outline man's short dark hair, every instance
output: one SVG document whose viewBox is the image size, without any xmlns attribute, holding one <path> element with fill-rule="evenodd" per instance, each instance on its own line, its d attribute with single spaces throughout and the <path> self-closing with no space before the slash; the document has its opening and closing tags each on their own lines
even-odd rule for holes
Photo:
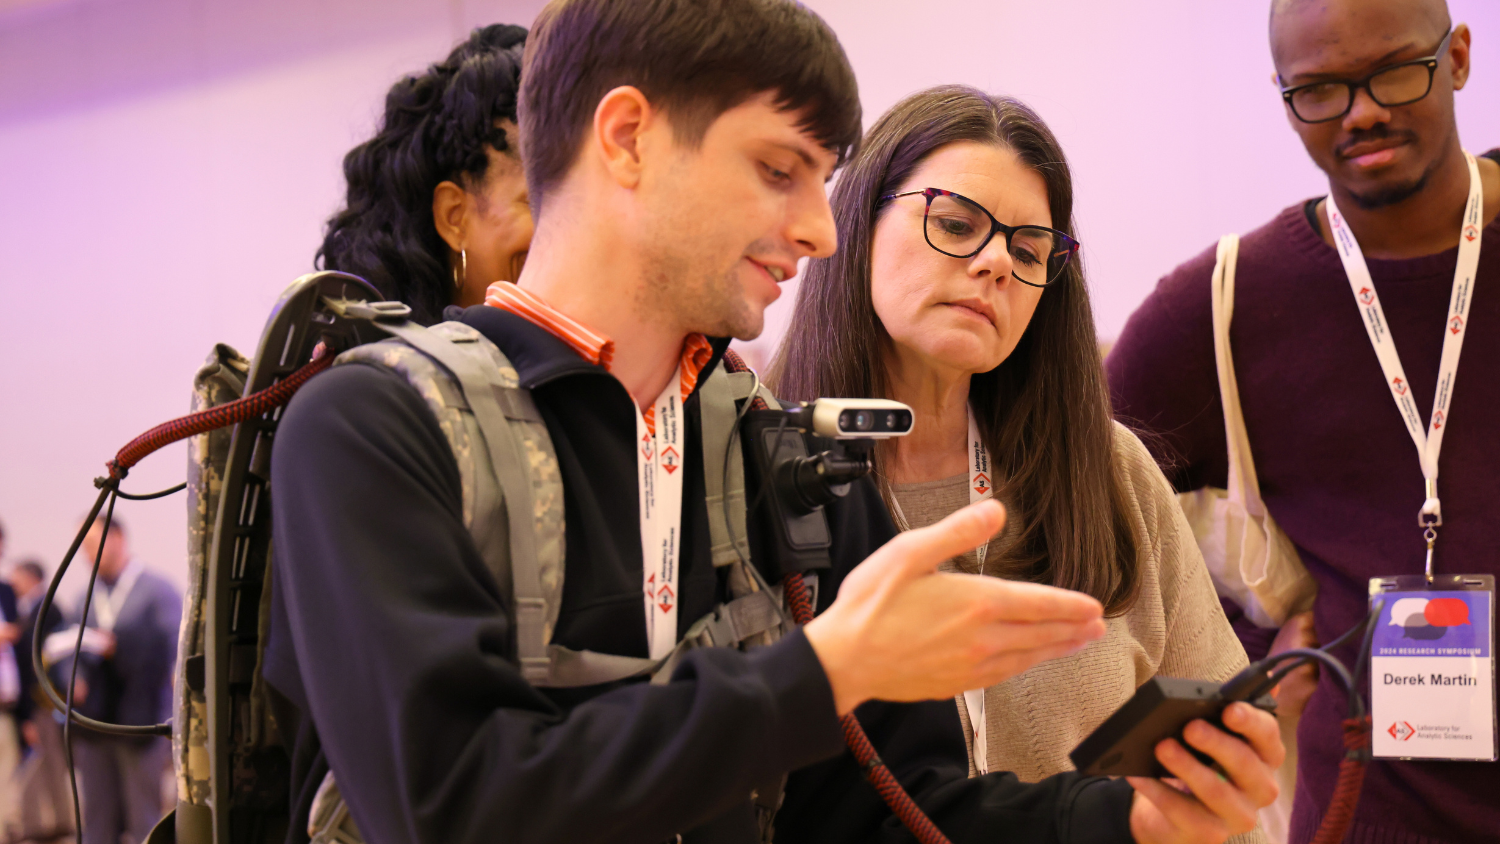
<svg viewBox="0 0 1500 844">
<path fill-rule="evenodd" d="M 46 582 L 46 575 L 45 570 L 40 561 L 33 559 L 27 559 L 16 565 L 14 570 L 18 572 L 25 572 L 38 582 Z"/>
<path fill-rule="evenodd" d="M 575 162 L 600 99 L 616 86 L 632 85 L 670 116 L 677 140 L 694 147 L 721 114 L 764 92 L 773 92 L 780 107 L 801 117 L 800 126 L 822 145 L 837 154 L 840 165 L 857 144 L 861 133 L 861 112 L 854 74 L 835 35 L 817 15 L 792 0 L 553 0 L 536 19 L 525 51 L 519 109 L 522 158 L 534 215 L 540 212 L 544 195 L 556 186 Z"/>
<path fill-rule="evenodd" d="M 112 516 L 109 522 L 107 533 L 116 534 L 122 537 L 126 536 L 126 529 L 124 524 L 118 516 Z M 101 514 L 95 518 L 94 524 L 98 525 L 102 525 L 106 518 Z"/>
</svg>

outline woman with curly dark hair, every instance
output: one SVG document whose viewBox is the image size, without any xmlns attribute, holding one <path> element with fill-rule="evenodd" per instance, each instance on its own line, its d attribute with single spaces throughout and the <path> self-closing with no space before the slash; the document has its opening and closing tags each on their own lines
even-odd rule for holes
<svg viewBox="0 0 1500 844">
<path fill-rule="evenodd" d="M 515 25 L 493 25 L 477 29 L 443 61 L 399 80 L 388 93 L 379 132 L 346 154 L 343 167 L 348 186 L 345 206 L 331 217 L 316 260 L 320 268 L 353 273 L 373 283 L 386 297 L 411 305 L 414 318 L 425 324 L 441 321 L 445 306 L 480 304 L 489 283 L 518 278 L 533 232 L 525 181 L 514 138 L 522 52 L 527 31 Z"/>
</svg>

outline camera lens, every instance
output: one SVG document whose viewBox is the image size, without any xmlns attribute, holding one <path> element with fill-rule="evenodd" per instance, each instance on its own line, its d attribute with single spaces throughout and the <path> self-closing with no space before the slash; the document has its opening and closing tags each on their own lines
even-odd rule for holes
<svg viewBox="0 0 1500 844">
<path fill-rule="evenodd" d="M 860 431 L 868 431 L 872 429 L 874 425 L 874 414 L 867 410 L 856 411 L 854 418 L 854 429 Z"/>
<path fill-rule="evenodd" d="M 886 414 L 884 431 L 895 431 L 899 430 L 898 425 L 898 414 L 892 410 Z"/>
</svg>

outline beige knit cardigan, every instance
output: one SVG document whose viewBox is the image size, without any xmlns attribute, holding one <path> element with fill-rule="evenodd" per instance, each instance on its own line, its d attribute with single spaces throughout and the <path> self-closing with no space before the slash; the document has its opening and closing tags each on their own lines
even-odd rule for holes
<svg viewBox="0 0 1500 844">
<path fill-rule="evenodd" d="M 1154 674 L 1223 681 L 1248 665 L 1246 654 L 1226 619 L 1190 529 L 1170 485 L 1138 438 L 1125 427 L 1115 424 L 1114 459 L 1122 474 L 1129 523 L 1136 542 L 1140 587 L 1137 600 L 1126 614 L 1106 620 L 1107 635 L 1078 653 L 1045 663 L 985 691 L 989 771 L 1010 771 L 1029 783 L 1074 768 L 1067 753 Z M 894 485 L 891 490 L 900 510 L 895 519 L 915 528 L 932 524 L 969 502 L 966 474 L 937 481 Z M 987 551 L 986 570 L 992 574 L 1019 526 L 1009 522 Z M 956 702 L 969 744 L 971 776 L 977 772 L 972 760 L 973 736 L 961 695 Z M 972 551 L 946 564 L 944 568 L 976 571 L 978 560 Z M 1261 841 L 1261 832 L 1231 840 Z"/>
</svg>

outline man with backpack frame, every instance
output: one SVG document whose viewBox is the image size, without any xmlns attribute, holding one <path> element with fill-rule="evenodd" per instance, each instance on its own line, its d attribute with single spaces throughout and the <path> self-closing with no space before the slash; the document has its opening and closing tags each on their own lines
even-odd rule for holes
<svg viewBox="0 0 1500 844">
<path fill-rule="evenodd" d="M 1004 522 L 998 504 L 978 504 L 933 527 L 896 536 L 872 484 L 859 483 L 827 508 L 831 569 L 818 577 L 818 617 L 802 628 L 776 623 L 710 648 L 683 649 L 682 642 L 756 593 L 777 595 L 743 557 L 745 491 L 732 495 L 731 436 L 717 410 L 755 395 L 724 372 L 728 338 L 759 335 L 764 310 L 802 258 L 828 255 L 837 247 L 824 185 L 861 134 L 853 72 L 832 33 L 808 10 L 784 0 L 567 0 L 551 4 L 534 24 L 522 77 L 520 136 L 537 233 L 519 284 L 494 284 L 487 305 L 452 314 L 456 322 L 357 349 L 303 389 L 282 417 L 272 458 L 275 585 L 263 669 L 292 758 L 292 840 L 304 841 L 333 782 L 366 841 L 435 841 L 863 841 L 903 834 L 844 746 L 838 718 L 854 711 L 893 774 L 953 840 L 1214 842 L 1252 827 L 1256 808 L 1271 801 L 1281 749 L 1273 718 L 1239 703 L 1224 718 L 1243 739 L 1203 725 L 1188 740 L 1219 761 L 1221 776 L 1169 741 L 1158 753 L 1184 790 L 1066 774 L 1029 786 L 1004 773 L 969 779 L 953 694 L 994 683 L 1102 636 L 1101 607 L 1088 597 L 1048 587 L 935 572 L 939 563 L 988 539 Z M 529 488 L 512 497 L 514 474 L 488 465 L 478 444 L 514 435 Z M 484 360 L 488 388 L 457 371 Z M 478 421 L 490 402 L 502 407 L 506 424 Z"/>
</svg>

